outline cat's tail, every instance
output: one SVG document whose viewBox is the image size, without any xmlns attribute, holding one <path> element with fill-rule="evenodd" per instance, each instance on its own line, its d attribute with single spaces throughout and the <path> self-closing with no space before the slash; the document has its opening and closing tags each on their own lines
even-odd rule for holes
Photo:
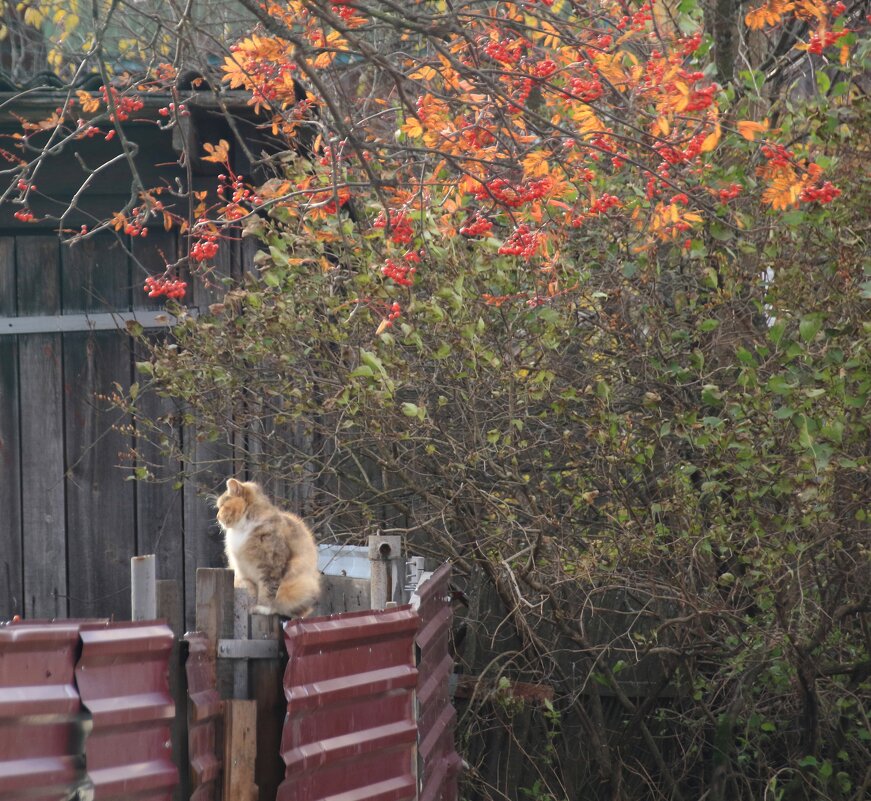
<svg viewBox="0 0 871 801">
<path fill-rule="evenodd" d="M 278 614 L 288 617 L 304 617 L 311 613 L 320 595 L 320 573 L 313 574 L 305 573 L 286 578 L 278 587 L 273 605 Z"/>
</svg>

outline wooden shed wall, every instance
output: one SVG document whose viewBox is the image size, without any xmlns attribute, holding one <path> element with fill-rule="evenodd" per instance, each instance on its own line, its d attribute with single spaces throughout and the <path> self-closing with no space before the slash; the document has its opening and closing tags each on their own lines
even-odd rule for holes
<svg viewBox="0 0 871 801">
<path fill-rule="evenodd" d="M 135 554 L 156 553 L 159 577 L 183 582 L 188 620 L 193 620 L 195 568 L 222 565 L 222 541 L 210 507 L 201 494 L 216 491 L 232 464 L 226 460 L 200 475 L 199 484 L 173 488 L 171 464 L 166 466 L 166 483 L 129 482 L 121 466 L 132 467 L 128 451 L 139 444 L 135 431 L 118 431 L 116 426 L 127 422 L 99 396 L 111 393 L 116 382 L 126 388 L 135 377 L 133 341 L 124 330 L 88 330 L 86 324 L 68 332 L 10 333 L 9 320 L 57 315 L 78 320 L 82 313 L 126 312 L 160 308 L 141 289 L 147 270 L 160 273 L 177 244 L 169 234 L 152 230 L 147 238 L 124 242 L 109 234 L 69 247 L 49 232 L 25 231 L 0 231 L 0 317 L 8 322 L 0 337 L 0 620 L 19 613 L 31 618 L 102 616 L 129 617 L 129 558 Z M 217 266 L 221 273 L 238 275 L 242 267 L 242 244 L 226 242 Z M 191 454 L 203 460 L 232 457 L 231 446 L 200 445 L 191 437 Z M 205 305 L 214 299 L 202 285 L 194 285 L 189 302 Z M 155 397 L 146 400 L 157 409 L 169 410 L 169 401 Z"/>
</svg>

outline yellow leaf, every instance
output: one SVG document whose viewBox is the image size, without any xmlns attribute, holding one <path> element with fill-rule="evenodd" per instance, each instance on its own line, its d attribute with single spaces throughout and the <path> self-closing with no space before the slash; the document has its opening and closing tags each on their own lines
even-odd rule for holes
<svg viewBox="0 0 871 801">
<path fill-rule="evenodd" d="M 531 178 L 541 177 L 549 174 L 550 170 L 550 166 L 547 158 L 548 154 L 545 151 L 539 150 L 529 154 L 523 159 L 524 175 Z"/>
<path fill-rule="evenodd" d="M 408 117 L 403 123 L 400 129 L 405 135 L 412 139 L 423 137 L 424 130 L 419 120 L 415 117 Z"/>
<path fill-rule="evenodd" d="M 201 157 L 203 161 L 212 162 L 222 164 L 226 164 L 229 159 L 229 144 L 227 140 L 221 139 L 217 145 L 213 145 L 209 143 L 204 143 L 204 149 L 209 155 Z"/>
<path fill-rule="evenodd" d="M 716 148 L 721 138 L 721 127 L 717 122 L 713 132 L 706 137 L 701 146 L 700 151 L 703 152 L 710 152 Z"/>
<path fill-rule="evenodd" d="M 78 90 L 76 93 L 77 97 L 82 109 L 86 113 L 94 113 L 100 108 L 100 101 L 85 90 Z"/>
<path fill-rule="evenodd" d="M 653 124 L 652 128 L 652 132 L 654 135 L 665 136 L 669 135 L 671 128 L 668 118 L 664 116 L 660 116 Z"/>
<path fill-rule="evenodd" d="M 769 130 L 769 122 L 767 119 L 760 123 L 748 120 L 737 122 L 736 126 L 739 133 L 742 137 L 749 141 L 754 141 L 755 137 L 757 133 L 762 133 Z"/>
</svg>

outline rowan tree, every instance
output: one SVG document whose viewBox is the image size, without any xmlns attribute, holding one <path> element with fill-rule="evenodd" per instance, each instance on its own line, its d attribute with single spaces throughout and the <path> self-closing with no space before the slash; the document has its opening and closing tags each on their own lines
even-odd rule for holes
<svg viewBox="0 0 871 801">
<path fill-rule="evenodd" d="M 414 550 L 454 561 L 470 599 L 460 663 L 476 680 L 461 720 L 469 796 L 478 798 L 864 798 L 871 783 L 869 744 L 869 330 L 868 191 L 868 3 L 769 0 L 765 3 L 481 2 L 240 2 L 253 26 L 198 69 L 161 115 L 165 127 L 183 126 L 188 93 L 212 91 L 220 103 L 243 92 L 261 136 L 256 146 L 231 134 L 184 154 L 220 168 L 212 194 L 133 184 L 128 205 L 90 228 L 63 232 L 72 243 L 103 228 L 138 237 L 155 221 L 180 230 L 188 248 L 146 287 L 182 316 L 171 343 L 150 341 L 141 379 L 118 403 L 171 454 L 185 461 L 179 426 L 233 446 L 235 457 L 272 486 L 304 485 L 304 509 L 322 535 L 352 542 L 376 529 L 404 532 Z M 108 74 L 98 92 L 77 93 L 38 129 L 71 144 L 81 136 L 125 137 L 123 120 L 192 65 L 190 47 L 204 31 L 182 13 L 171 26 L 143 10 L 163 52 L 138 75 Z M 201 316 L 184 315 L 185 278 L 206 275 L 220 249 L 241 233 L 261 244 L 250 274 Z M 6 172 L 23 221 L 46 147 L 27 153 L 29 128 Z M 178 400 L 177 414 L 153 420 L 137 406 L 150 388 Z M 539 707 L 511 690 L 518 681 L 548 688 Z M 505 737 L 511 757 L 502 764 L 493 748 L 494 729 Z M 133 475 L 145 481 L 152 467 L 140 460 Z M 101 60 L 98 46 L 74 67 Z M 252 169 L 239 175 L 240 151 Z"/>
</svg>

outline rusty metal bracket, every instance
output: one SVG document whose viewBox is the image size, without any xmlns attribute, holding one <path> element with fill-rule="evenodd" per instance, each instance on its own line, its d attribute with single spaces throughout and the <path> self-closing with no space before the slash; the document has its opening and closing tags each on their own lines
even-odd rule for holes
<svg viewBox="0 0 871 801">
<path fill-rule="evenodd" d="M 279 644 L 278 640 L 252 640 L 218 639 L 217 658 L 232 659 L 278 659 L 280 655 Z"/>
</svg>

